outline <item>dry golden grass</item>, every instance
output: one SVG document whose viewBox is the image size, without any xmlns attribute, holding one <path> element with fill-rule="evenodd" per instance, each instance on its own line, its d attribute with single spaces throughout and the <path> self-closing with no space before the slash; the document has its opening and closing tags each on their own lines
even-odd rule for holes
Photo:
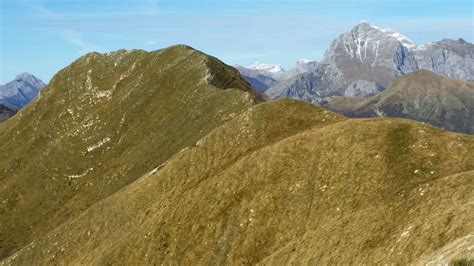
<svg viewBox="0 0 474 266">
<path fill-rule="evenodd" d="M 41 238 L 37 239 L 6 260 L 4 264 L 161 264 L 351 264 L 411 264 L 441 249 L 449 243 L 472 233 L 474 159 L 471 155 L 474 148 L 474 136 L 449 133 L 411 121 L 398 119 L 346 119 L 325 110 L 292 100 L 281 100 L 257 105 L 208 134 L 194 146 L 175 155 L 156 171 L 142 177 Z"/>
</svg>

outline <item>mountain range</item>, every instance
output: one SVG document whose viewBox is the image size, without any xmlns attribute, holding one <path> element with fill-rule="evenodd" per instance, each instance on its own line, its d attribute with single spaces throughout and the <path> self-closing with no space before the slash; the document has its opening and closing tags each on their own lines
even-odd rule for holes
<svg viewBox="0 0 474 266">
<path fill-rule="evenodd" d="M 10 119 L 0 124 L 0 255 L 1 265 L 110 264 L 241 264 L 245 265 L 264 264 L 446 264 L 459 259 L 472 259 L 473 232 L 474 136 L 454 133 L 411 120 L 387 117 L 351 119 L 314 105 L 292 99 L 267 101 L 256 93 L 238 71 L 215 58 L 182 44 L 157 51 L 123 50 L 105 54 L 88 53 L 57 73 L 37 98 Z M 406 77 L 428 76 L 432 74 L 421 72 Z M 409 81 L 393 81 L 394 89 L 400 83 Z M 458 84 L 448 79 L 443 84 Z"/>
<path fill-rule="evenodd" d="M 5 120 L 14 115 L 18 110 L 22 108 L 38 95 L 39 92 L 45 85 L 41 80 L 32 75 L 28 73 L 23 73 L 19 75 L 12 81 L 0 86 L 0 122 Z"/>
<path fill-rule="evenodd" d="M 418 45 L 402 34 L 392 29 L 384 29 L 370 24 L 363 20 L 349 31 L 341 35 L 333 41 L 319 64 L 309 71 L 302 71 L 298 75 L 294 75 L 273 84 L 264 92 L 271 98 L 292 97 L 316 104 L 325 104 L 331 97 L 338 96 L 370 97 L 384 90 L 393 79 L 420 69 L 426 69 L 448 77 L 469 81 L 474 81 L 474 45 L 463 40 L 451 40 L 447 39 L 437 42 Z M 261 75 L 268 77 L 265 73 L 260 72 Z M 246 72 L 242 71 L 243 76 L 247 76 Z"/>
<path fill-rule="evenodd" d="M 314 71 L 318 65 L 318 61 L 313 61 L 306 59 L 300 59 L 292 69 L 286 70 L 279 65 L 271 64 L 265 64 L 258 62 L 250 66 L 246 67 L 239 65 L 235 66 L 246 80 L 248 81 L 257 92 L 264 94 L 270 88 L 274 86 L 280 82 L 290 79 L 300 74 Z"/>
<path fill-rule="evenodd" d="M 413 105 L 413 109 L 394 112 L 393 108 L 388 112 L 383 113 L 372 111 L 351 110 L 354 102 L 359 102 L 359 98 L 382 97 L 380 94 L 388 88 L 393 80 L 419 70 L 428 70 L 445 77 L 468 81 L 474 80 L 474 46 L 462 39 L 456 40 L 446 39 L 438 42 L 418 45 L 396 30 L 381 28 L 362 21 L 350 30 L 336 38 L 326 52 L 321 62 L 304 59 L 298 60 L 293 68 L 286 70 L 278 64 L 266 64 L 259 62 L 246 67 L 239 65 L 235 66 L 254 91 L 271 99 L 287 97 L 298 99 L 317 105 L 323 105 L 337 112 L 354 117 L 369 117 L 386 115 L 390 116 L 411 118 L 450 130 L 471 134 L 473 125 L 470 116 L 470 106 L 462 103 L 469 100 L 460 99 L 458 96 L 470 99 L 472 91 L 459 88 L 464 94 L 453 96 L 458 100 L 446 102 L 441 99 L 429 103 L 430 109 L 420 109 L 420 104 Z M 18 76 L 15 80 L 0 87 L 0 121 L 8 119 L 38 94 L 44 83 L 30 74 L 25 73 Z M 414 92 L 409 95 L 422 95 L 430 83 L 423 83 L 420 92 Z M 403 104 L 421 100 L 405 98 Z M 442 98 L 447 94 L 437 94 Z M 439 113 L 448 109 L 449 113 Z"/>
<path fill-rule="evenodd" d="M 474 83 L 466 81 L 458 80 L 439 75 L 427 70 L 420 70 L 398 78 L 391 82 L 387 89 L 373 97 L 363 98 L 344 96 L 334 97 L 324 107 L 328 108 L 339 113 L 352 117 L 400 117 L 413 119 L 431 124 L 447 130 L 463 132 L 469 134 L 474 134 Z"/>
<path fill-rule="evenodd" d="M 469 82 L 474 80 L 474 45 L 463 40 L 451 40 L 447 39 L 437 42 L 417 45 L 407 37 L 394 30 L 381 28 L 362 21 L 350 30 L 336 38 L 329 47 L 320 63 L 313 64 L 311 68 L 303 68 L 291 75 L 282 75 L 280 79 L 276 79 L 274 74 L 261 67 L 238 68 L 241 73 L 257 90 L 271 99 L 287 97 L 298 99 L 317 105 L 324 105 L 331 102 L 333 98 L 343 96 L 348 97 L 367 98 L 379 95 L 388 88 L 393 80 L 419 70 L 428 70 L 447 78 L 452 78 Z M 415 118 L 451 130 L 468 133 L 472 132 L 472 121 L 464 118 L 470 117 L 470 107 L 458 109 L 457 102 L 433 102 L 429 104 L 439 111 L 451 108 L 450 118 L 442 117 L 448 115 L 431 113 L 420 116 L 406 113 L 388 112 L 393 116 Z M 340 103 L 353 103 L 354 99 L 345 98 L 337 100 L 339 107 L 332 110 L 340 111 L 344 114 L 349 114 L 345 108 L 351 109 L 352 105 L 343 108 Z M 464 90 L 463 97 L 472 97 L 472 89 Z M 369 116 L 369 112 L 358 112 L 351 115 L 359 117 L 365 115 Z M 273 72 L 284 73 L 280 68 L 274 68 Z M 427 109 L 410 111 L 421 114 Z M 421 85 L 426 90 L 429 82 Z M 416 99 L 404 99 L 411 102 Z M 256 69 L 251 72 L 247 69 Z M 258 84 L 263 82 L 265 86 Z M 256 66 L 265 65 L 260 63 Z"/>
</svg>

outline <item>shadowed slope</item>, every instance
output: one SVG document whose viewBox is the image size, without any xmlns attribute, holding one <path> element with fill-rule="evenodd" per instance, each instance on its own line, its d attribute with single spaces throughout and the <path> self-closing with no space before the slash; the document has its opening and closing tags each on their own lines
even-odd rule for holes
<svg viewBox="0 0 474 266">
<path fill-rule="evenodd" d="M 182 149 L 195 143 L 213 129 L 260 101 L 236 70 L 211 57 L 186 46 L 174 46 L 169 48 L 153 52 L 122 50 L 108 54 L 91 53 L 82 57 L 58 73 L 35 100 L 13 118 L 0 125 L 0 229 L 0 258 L 40 236 L 83 211 L 94 203 L 118 190 L 164 162 L 171 156 Z"/>
<path fill-rule="evenodd" d="M 5 104 L 1 104 L 0 102 L 0 122 L 2 122 L 13 116 L 17 111 L 17 109 L 12 106 L 9 106 Z"/>
<path fill-rule="evenodd" d="M 347 120 L 323 109 L 294 101 L 284 100 L 260 104 L 213 131 L 192 147 L 175 155 L 163 165 L 90 208 L 78 217 L 62 225 L 46 236 L 33 242 L 6 260 L 6 264 L 54 263 L 77 264 L 136 264 L 140 263 L 189 264 L 265 264 L 286 263 L 338 264 L 409 263 L 440 249 L 448 243 L 473 232 L 472 216 L 473 186 L 472 181 L 474 137 L 449 133 L 415 122 L 399 119 L 361 119 Z"/>
</svg>

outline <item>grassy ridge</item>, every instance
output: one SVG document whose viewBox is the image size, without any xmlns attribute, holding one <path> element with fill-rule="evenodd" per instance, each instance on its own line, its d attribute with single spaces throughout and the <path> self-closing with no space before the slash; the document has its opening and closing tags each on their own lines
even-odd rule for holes
<svg viewBox="0 0 474 266">
<path fill-rule="evenodd" d="M 296 101 L 282 100 L 257 105 L 211 132 L 194 146 L 175 155 L 162 166 L 88 209 L 81 215 L 27 246 L 4 262 L 8 263 L 124 264 L 148 263 L 207 264 L 307 264 L 363 264 L 382 263 L 407 264 L 441 249 L 446 245 L 472 232 L 472 214 L 474 159 L 470 155 L 474 149 L 474 137 L 450 133 L 411 121 L 398 119 L 346 119 L 323 109 Z"/>
<path fill-rule="evenodd" d="M 393 264 L 424 263 L 435 260 L 447 263 L 459 258 L 472 259 L 468 249 L 474 227 L 473 220 L 474 136 L 446 132 L 417 122 L 401 119 L 348 119 L 324 109 L 290 99 L 263 102 L 233 68 L 186 46 L 176 46 L 153 52 L 123 50 L 108 54 L 91 53 L 81 58 L 57 74 L 36 100 L 17 115 L 0 126 L 0 254 L 2 265 L 64 264 L 304 264 Z"/>
<path fill-rule="evenodd" d="M 0 125 L 0 249 L 0 257 L 4 256 L 80 213 L 99 200 L 115 192 L 164 162 L 171 156 L 186 147 L 191 146 L 213 129 L 261 100 L 238 74 L 236 70 L 211 57 L 185 46 L 174 46 L 167 49 L 153 52 L 122 50 L 108 54 L 91 53 L 82 57 L 58 73 L 36 99 L 13 118 Z"/>
</svg>

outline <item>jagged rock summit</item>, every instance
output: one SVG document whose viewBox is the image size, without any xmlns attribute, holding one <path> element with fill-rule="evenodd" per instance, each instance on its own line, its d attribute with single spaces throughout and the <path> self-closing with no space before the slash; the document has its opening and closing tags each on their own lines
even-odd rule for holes
<svg viewBox="0 0 474 266">
<path fill-rule="evenodd" d="M 324 58 L 313 73 L 304 73 L 275 85 L 266 92 L 271 98 L 290 97 L 301 99 L 316 104 L 324 104 L 335 96 L 370 97 L 384 90 L 393 79 L 420 69 L 427 69 L 436 73 L 450 77 L 469 81 L 474 79 L 474 45 L 463 40 L 446 40 L 422 45 L 418 45 L 399 32 L 391 29 L 384 29 L 370 24 L 366 21 L 362 21 L 350 30 L 336 38 L 325 53 Z"/>
</svg>

